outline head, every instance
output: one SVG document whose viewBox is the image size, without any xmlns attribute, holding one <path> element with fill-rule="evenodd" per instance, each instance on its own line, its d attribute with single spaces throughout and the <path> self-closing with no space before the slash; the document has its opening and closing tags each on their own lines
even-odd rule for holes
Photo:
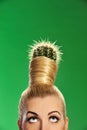
<svg viewBox="0 0 87 130">
<path fill-rule="evenodd" d="M 34 56 L 35 56 L 33 60 L 31 61 L 30 66 L 30 76 L 29 74 L 30 79 L 30 83 L 28 88 L 22 93 L 19 104 L 19 117 L 18 122 L 19 130 L 67 130 L 68 128 L 68 119 L 66 115 L 66 106 L 65 102 L 64 97 L 60 91 L 57 87 L 53 85 L 57 69 L 58 68 L 56 63 L 52 60 L 42 55 L 41 57 L 36 57 L 37 51 L 35 47 L 35 52 Z M 39 47 L 40 51 L 44 52 L 40 49 L 43 49 L 44 51 L 43 47 Z M 45 51 L 45 54 L 49 52 L 45 50 Z M 46 45 L 45 49 L 48 49 Z M 49 54 L 50 56 L 50 53 Z M 52 54 L 51 55 L 52 57 Z"/>
<path fill-rule="evenodd" d="M 63 130 L 67 130 L 68 126 L 68 119 L 66 115 L 66 107 L 64 98 L 61 92 L 55 86 L 43 85 L 39 84 L 39 85 L 32 86 L 26 89 L 23 93 L 20 100 L 19 109 L 19 118 L 18 122 L 19 128 L 21 130 L 58 130 L 56 129 Z"/>
</svg>

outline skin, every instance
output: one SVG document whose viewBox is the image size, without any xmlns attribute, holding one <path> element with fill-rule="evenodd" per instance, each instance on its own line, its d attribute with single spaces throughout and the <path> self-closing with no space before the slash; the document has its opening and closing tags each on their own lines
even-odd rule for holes
<svg viewBox="0 0 87 130">
<path fill-rule="evenodd" d="M 21 121 L 19 118 L 18 122 L 19 130 L 67 130 L 68 128 L 68 120 L 67 116 L 64 120 L 63 114 L 63 110 L 61 101 L 57 98 L 59 97 L 54 96 L 50 95 L 52 96 L 43 97 L 45 98 L 37 97 L 26 101 L 26 108 L 23 114 L 23 117 Z"/>
</svg>

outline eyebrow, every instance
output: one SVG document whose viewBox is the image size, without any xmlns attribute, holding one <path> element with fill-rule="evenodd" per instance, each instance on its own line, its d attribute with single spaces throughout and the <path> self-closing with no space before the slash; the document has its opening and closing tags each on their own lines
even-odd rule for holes
<svg viewBox="0 0 87 130">
<path fill-rule="evenodd" d="M 38 114 L 34 112 L 30 111 L 29 110 L 26 114 L 26 115 L 30 113 L 30 114 L 34 114 L 34 115 L 38 116 Z"/>
<path fill-rule="evenodd" d="M 26 115 L 30 113 L 31 114 L 35 114 L 33 115 L 39 116 L 36 112 L 30 111 L 29 110 L 26 114 Z M 54 113 L 58 113 L 60 115 L 62 114 L 58 111 L 52 111 L 47 114 L 49 115 Z"/>
<path fill-rule="evenodd" d="M 60 115 L 62 114 L 58 111 L 52 111 L 47 114 L 49 115 L 54 113 L 58 113 Z"/>
</svg>

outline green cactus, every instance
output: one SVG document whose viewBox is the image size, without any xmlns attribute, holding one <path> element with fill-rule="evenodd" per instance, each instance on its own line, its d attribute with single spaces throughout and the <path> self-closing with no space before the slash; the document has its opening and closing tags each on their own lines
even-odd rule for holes
<svg viewBox="0 0 87 130">
<path fill-rule="evenodd" d="M 49 58 L 55 61 L 57 60 L 57 56 L 56 51 L 52 50 L 54 49 L 48 46 L 40 46 L 42 45 L 38 46 L 34 51 L 33 54 L 33 58 L 35 58 L 39 56 L 44 56 Z"/>
<path fill-rule="evenodd" d="M 44 56 L 53 60 L 56 62 L 59 62 L 61 58 L 61 53 L 59 49 L 60 48 L 55 45 L 53 45 L 55 44 L 48 41 L 40 41 L 38 42 L 34 42 L 37 44 L 34 45 L 30 54 L 31 54 L 31 59 L 41 56 Z"/>
</svg>

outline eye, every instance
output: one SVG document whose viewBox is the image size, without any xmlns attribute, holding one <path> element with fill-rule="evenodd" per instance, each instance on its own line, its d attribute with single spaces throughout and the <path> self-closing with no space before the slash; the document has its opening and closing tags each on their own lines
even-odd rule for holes
<svg viewBox="0 0 87 130">
<path fill-rule="evenodd" d="M 55 123 L 59 121 L 59 118 L 55 116 L 52 116 L 49 118 L 52 123 Z"/>
<path fill-rule="evenodd" d="M 28 120 L 28 122 L 32 123 L 36 123 L 38 121 L 37 117 L 29 117 Z"/>
</svg>

